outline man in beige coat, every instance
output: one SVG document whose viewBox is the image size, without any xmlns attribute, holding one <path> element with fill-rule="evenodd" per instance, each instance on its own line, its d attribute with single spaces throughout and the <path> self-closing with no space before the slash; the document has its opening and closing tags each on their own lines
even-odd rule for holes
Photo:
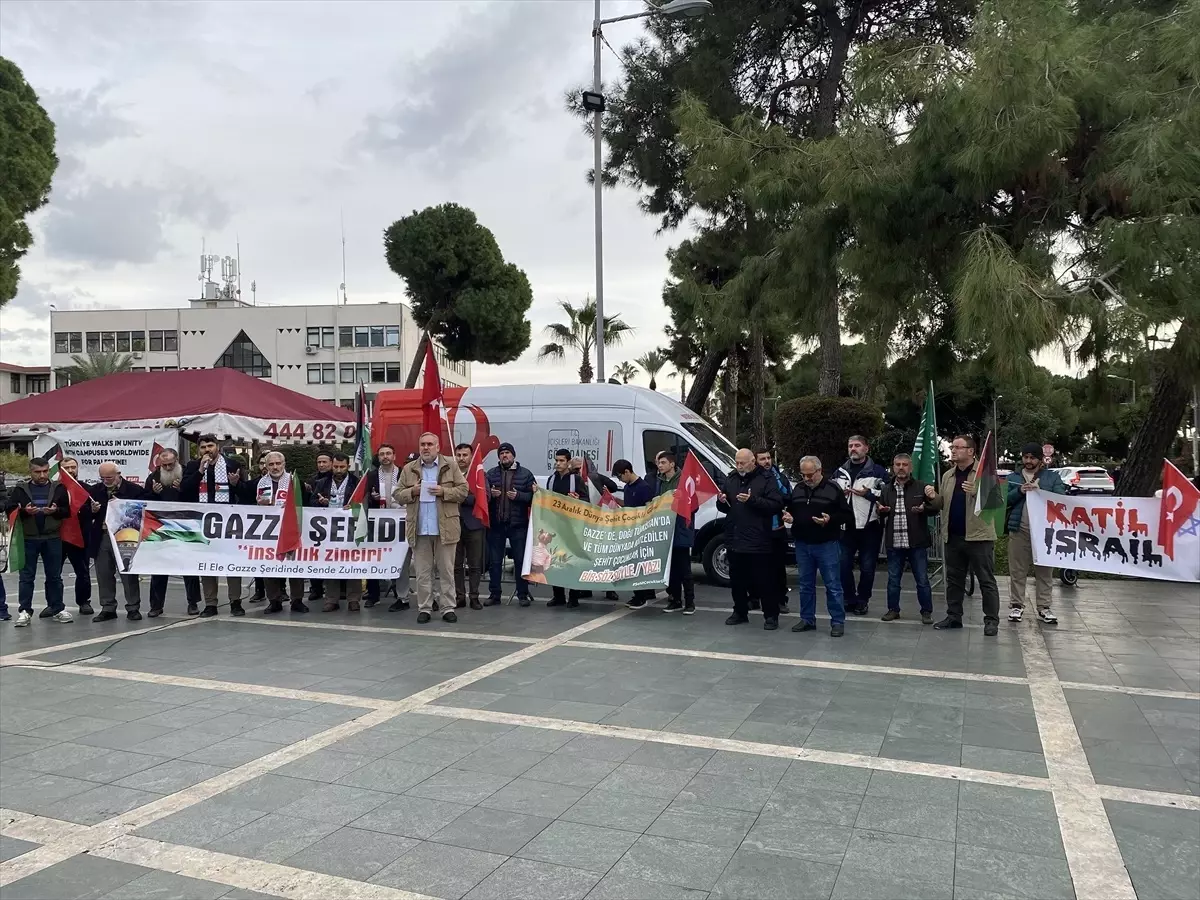
<svg viewBox="0 0 1200 900">
<path fill-rule="evenodd" d="M 434 599 L 433 580 L 435 565 L 440 579 L 438 602 L 444 622 L 456 622 L 455 601 L 454 561 L 461 532 L 460 505 L 467 497 L 468 487 L 464 476 L 454 459 L 440 455 L 440 439 L 431 433 L 423 433 L 419 439 L 419 457 L 403 467 L 393 496 L 397 503 L 406 508 L 406 537 L 412 552 L 417 581 L 418 624 L 430 622 Z"/>
</svg>

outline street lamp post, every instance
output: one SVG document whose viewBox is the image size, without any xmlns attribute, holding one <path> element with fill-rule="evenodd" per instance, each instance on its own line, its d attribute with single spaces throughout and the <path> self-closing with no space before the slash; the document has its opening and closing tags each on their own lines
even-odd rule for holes
<svg viewBox="0 0 1200 900">
<path fill-rule="evenodd" d="M 583 92 L 582 103 L 585 110 L 593 113 L 595 237 L 595 302 L 596 308 L 595 339 L 597 348 L 596 383 L 605 382 L 604 288 L 603 281 L 602 148 L 602 117 L 606 103 L 602 91 L 601 58 L 604 25 L 626 20 L 644 18 L 659 14 L 672 17 L 685 18 L 697 17 L 710 11 L 712 7 L 710 0 L 671 0 L 661 6 L 651 8 L 643 12 L 605 19 L 601 18 L 601 0 L 596 0 L 592 33 L 593 41 L 593 79 L 592 90 Z"/>
<path fill-rule="evenodd" d="M 996 394 L 993 398 L 993 438 L 995 445 L 995 458 L 998 466 L 1000 458 L 999 425 L 998 422 L 998 400 L 1003 399 L 1003 395 Z"/>
<path fill-rule="evenodd" d="M 1107 378 L 1115 380 L 1128 381 L 1131 385 L 1131 393 L 1129 403 L 1132 404 L 1136 402 L 1137 398 L 1136 382 L 1135 379 L 1123 376 L 1112 374 L 1106 374 Z"/>
</svg>

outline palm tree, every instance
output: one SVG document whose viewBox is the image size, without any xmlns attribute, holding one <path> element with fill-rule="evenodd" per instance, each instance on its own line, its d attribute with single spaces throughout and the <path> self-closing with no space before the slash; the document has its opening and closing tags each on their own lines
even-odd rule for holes
<svg viewBox="0 0 1200 900">
<path fill-rule="evenodd" d="M 626 361 L 613 368 L 613 376 L 620 379 L 623 384 L 628 384 L 629 380 L 637 375 L 638 369 L 632 362 Z"/>
<path fill-rule="evenodd" d="M 72 385 L 114 374 L 132 371 L 133 356 L 129 354 L 116 352 L 100 352 L 90 351 L 86 356 L 72 355 L 73 365 L 62 370 L 69 378 Z"/>
<path fill-rule="evenodd" d="M 566 323 L 554 323 L 546 327 L 545 332 L 553 340 L 539 349 L 538 359 L 550 358 L 562 361 L 568 350 L 579 351 L 581 359 L 579 373 L 581 383 L 590 383 L 595 375 L 591 357 L 595 345 L 596 313 L 595 301 L 588 297 L 581 307 L 575 307 L 568 301 L 559 301 L 559 305 L 567 317 Z M 605 316 L 604 321 L 604 347 L 618 345 L 635 330 L 617 316 Z"/>
<path fill-rule="evenodd" d="M 660 371 L 665 367 L 669 360 L 666 354 L 659 350 L 652 350 L 639 357 L 636 361 L 650 378 L 649 387 L 652 391 L 657 389 L 656 379 Z M 674 377 L 669 374 L 664 377 Z"/>
</svg>

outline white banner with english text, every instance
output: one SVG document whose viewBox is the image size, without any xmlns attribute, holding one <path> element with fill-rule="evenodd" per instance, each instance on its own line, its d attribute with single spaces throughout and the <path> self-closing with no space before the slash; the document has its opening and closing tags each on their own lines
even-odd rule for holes
<svg viewBox="0 0 1200 900">
<path fill-rule="evenodd" d="M 166 448 L 178 452 L 178 433 L 171 429 L 89 428 L 60 430 L 38 435 L 34 443 L 34 455 L 48 460 L 52 465 L 64 458 L 71 457 L 78 461 L 78 480 L 82 482 L 96 482 L 100 481 L 98 469 L 103 462 L 112 462 L 117 465 L 125 479 L 136 484 L 143 484 L 157 466 L 157 455 Z"/>
<path fill-rule="evenodd" d="M 110 500 L 105 525 L 122 573 L 251 577 L 390 580 L 402 575 L 409 547 L 405 539 L 405 514 L 403 510 L 369 510 L 367 540 L 356 544 L 354 517 L 350 510 L 303 508 L 300 549 L 278 559 L 275 550 L 286 509 L 273 507 L 129 500 Z"/>
<path fill-rule="evenodd" d="M 1035 564 L 1039 565 L 1152 579 L 1185 582 L 1200 582 L 1200 517 L 1194 516 L 1160 522 L 1161 499 L 1107 496 L 1067 496 L 1035 491 L 1026 494 Z"/>
</svg>

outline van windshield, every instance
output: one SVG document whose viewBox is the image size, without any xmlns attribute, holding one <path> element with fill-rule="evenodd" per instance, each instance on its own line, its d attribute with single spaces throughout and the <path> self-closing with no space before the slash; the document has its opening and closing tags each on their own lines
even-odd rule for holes
<svg viewBox="0 0 1200 900">
<path fill-rule="evenodd" d="M 736 449 L 730 441 L 703 421 L 681 423 L 684 429 L 721 464 L 726 472 L 733 470 L 735 466 Z"/>
</svg>

